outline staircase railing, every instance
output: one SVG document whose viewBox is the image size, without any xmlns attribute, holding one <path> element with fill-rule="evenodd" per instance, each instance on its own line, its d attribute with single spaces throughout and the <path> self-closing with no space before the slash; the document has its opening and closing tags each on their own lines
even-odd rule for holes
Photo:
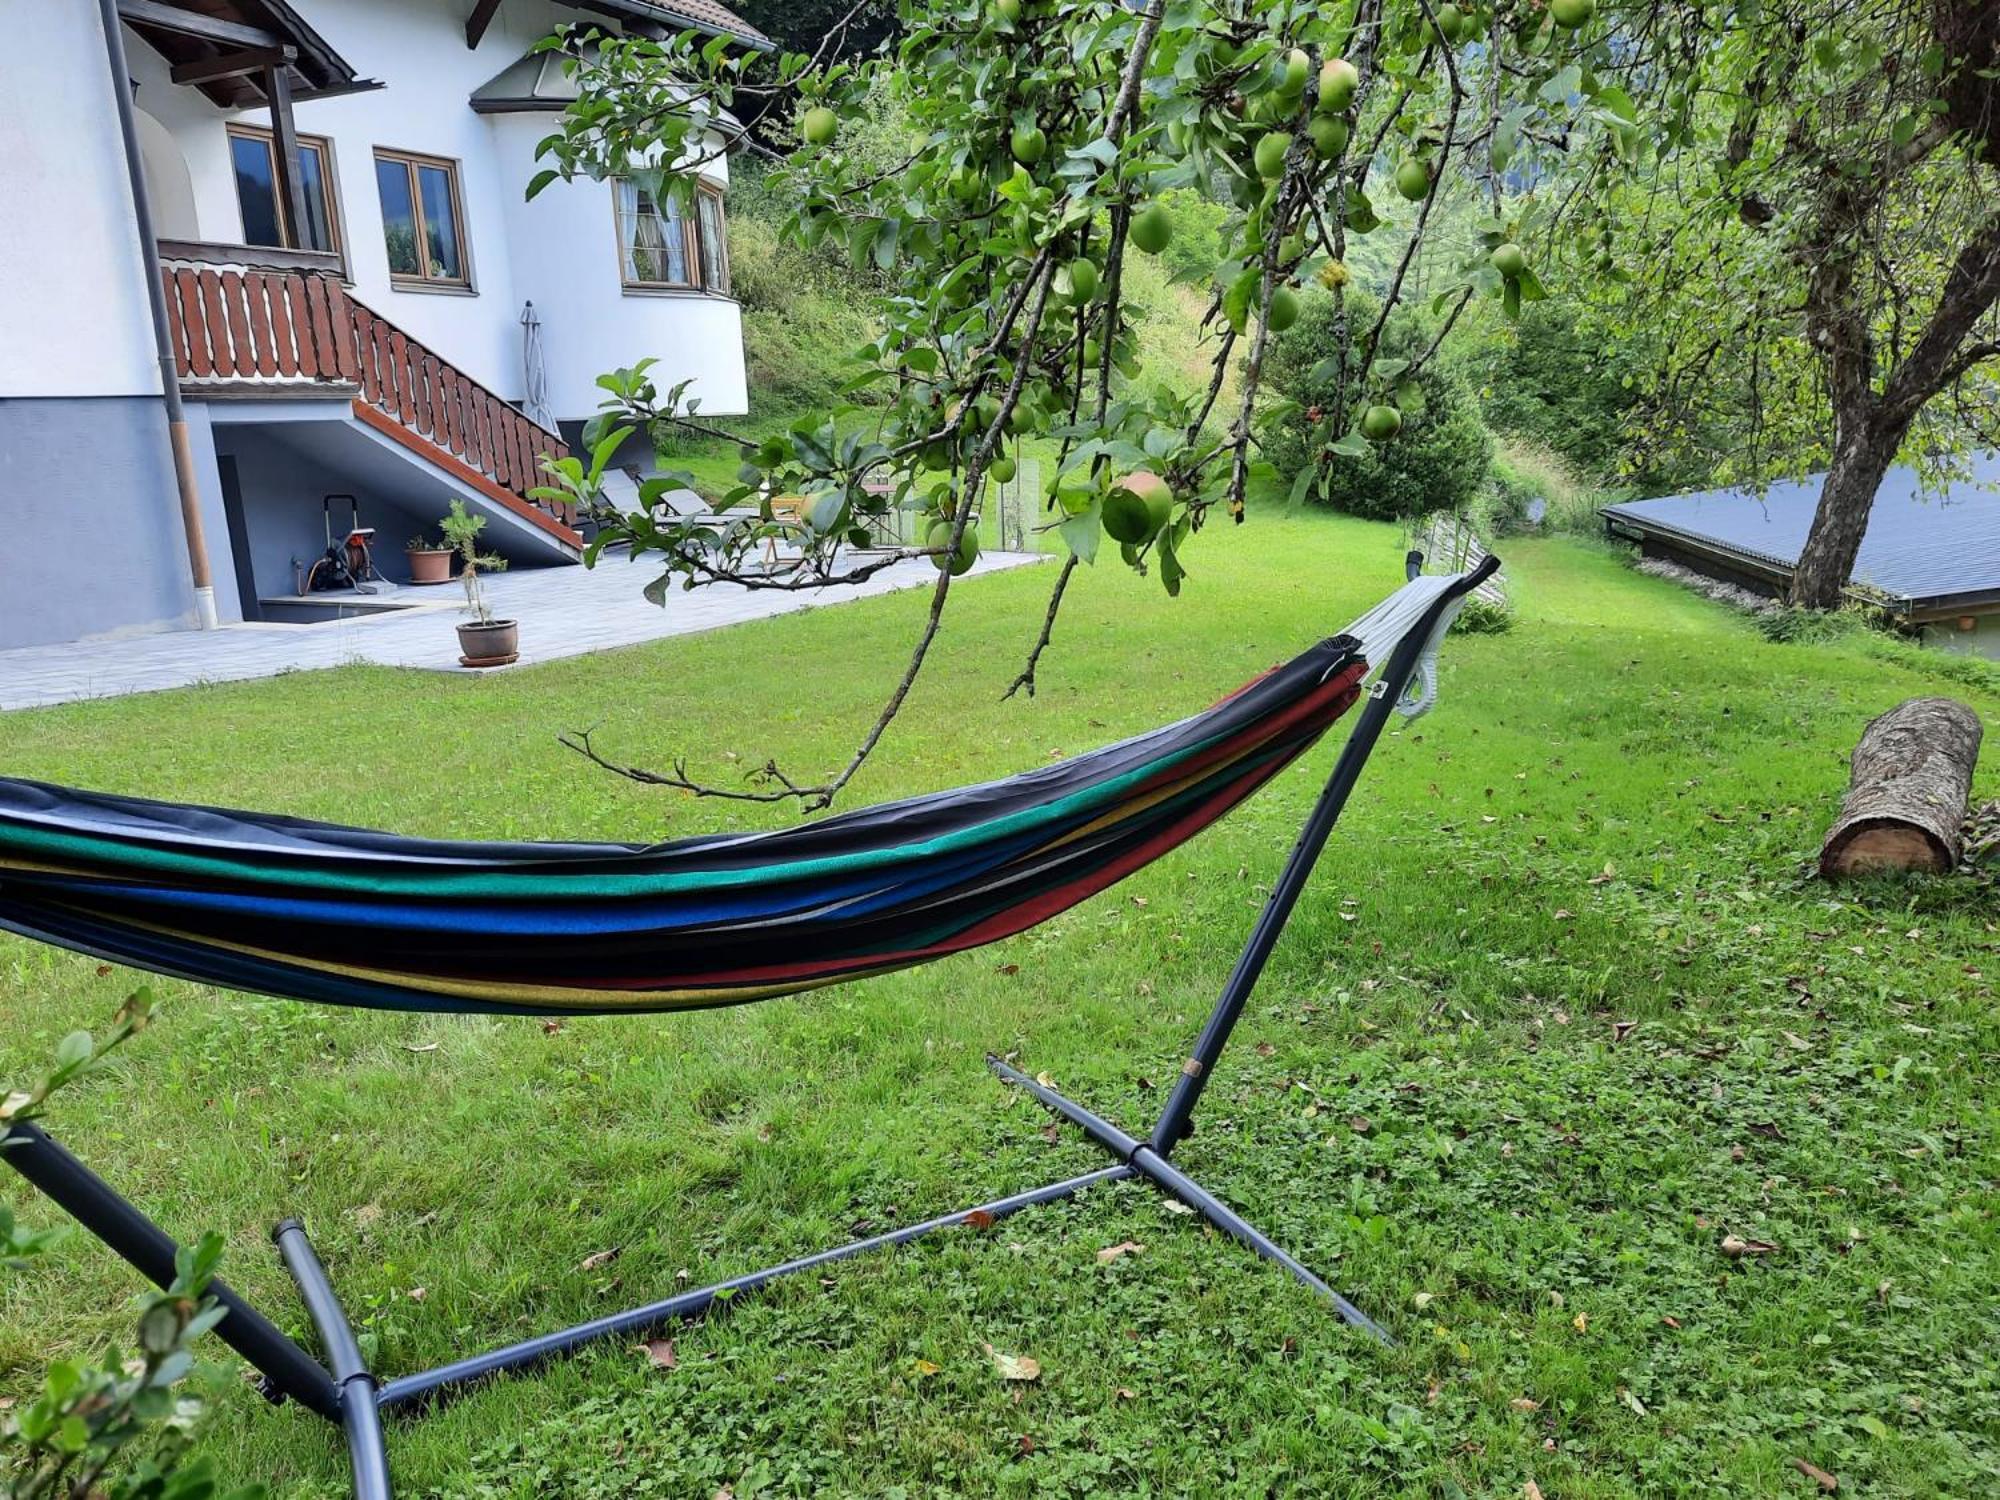
<svg viewBox="0 0 2000 1500">
<path fill-rule="evenodd" d="M 570 545 L 580 545 L 571 508 L 533 498 L 526 492 L 541 483 L 540 458 L 569 453 L 562 439 L 349 294 L 335 269 L 296 263 L 310 258 L 290 251 L 270 252 L 275 265 L 258 264 L 264 253 L 247 247 L 192 247 L 161 263 L 179 376 L 188 395 L 277 398 L 310 393 L 350 394 L 358 418 L 455 471 L 478 487 L 503 490 L 505 503 Z M 242 261 L 216 258 L 240 250 Z"/>
</svg>

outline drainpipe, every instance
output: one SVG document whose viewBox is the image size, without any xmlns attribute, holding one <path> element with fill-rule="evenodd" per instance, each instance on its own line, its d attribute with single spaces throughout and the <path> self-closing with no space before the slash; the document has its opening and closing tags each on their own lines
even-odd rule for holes
<svg viewBox="0 0 2000 1500">
<path fill-rule="evenodd" d="M 131 100 L 130 77 L 116 0 L 99 0 L 114 102 L 122 137 L 154 331 L 176 484 L 200 630 L 216 629 L 219 624 L 200 506 L 200 497 L 172 345 L 160 263 Z"/>
</svg>

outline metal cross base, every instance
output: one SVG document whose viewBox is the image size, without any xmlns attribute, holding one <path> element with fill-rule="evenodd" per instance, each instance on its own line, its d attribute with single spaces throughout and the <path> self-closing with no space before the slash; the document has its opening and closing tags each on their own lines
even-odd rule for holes
<svg viewBox="0 0 2000 1500">
<path fill-rule="evenodd" d="M 263 1391 L 272 1401 L 293 1400 L 344 1428 L 357 1500 L 391 1500 L 383 1413 L 422 1406 L 498 1374 L 528 1369 L 602 1340 L 633 1335 L 703 1315 L 718 1303 L 778 1279 L 969 1222 L 984 1226 L 1032 1205 L 1064 1199 L 1097 1184 L 1143 1177 L 1330 1301 L 1346 1321 L 1389 1343 L 1389 1335 L 1345 1298 L 1167 1159 L 1176 1144 L 1191 1133 L 1196 1104 L 1394 705 L 1415 677 L 1421 653 L 1447 607 L 1498 568 L 1490 556 L 1439 599 L 1393 650 L 1297 840 L 1148 1139 L 1141 1140 L 996 1058 L 987 1059 L 994 1072 L 1082 1130 L 1116 1160 L 1098 1170 L 833 1248 L 412 1375 L 379 1382 L 363 1361 L 351 1324 L 303 1227 L 292 1219 L 278 1225 L 273 1236 L 326 1356 L 322 1363 L 219 1280 L 208 1291 L 228 1311 L 214 1332 L 263 1375 Z M 164 1288 L 174 1281 L 176 1244 L 167 1233 L 32 1122 L 9 1127 L 0 1157 L 142 1274 Z"/>
<path fill-rule="evenodd" d="M 1061 1200 L 1096 1185 L 1142 1176 L 1333 1303 L 1345 1321 L 1391 1343 L 1385 1330 L 1238 1214 L 1170 1163 L 1161 1151 L 991 1055 L 992 1071 L 1074 1124 L 1118 1159 L 1114 1165 L 734 1277 L 721 1282 L 414 1374 L 378 1382 L 360 1352 L 350 1321 L 302 1224 L 288 1218 L 273 1230 L 276 1246 L 297 1287 L 325 1358 L 323 1364 L 220 1281 L 209 1292 L 229 1310 L 215 1333 L 263 1374 L 262 1391 L 274 1404 L 290 1398 L 344 1428 L 356 1500 L 389 1500 L 392 1494 L 383 1414 L 401 1408 L 419 1408 L 500 1374 L 526 1370 L 607 1339 L 630 1337 L 701 1317 L 729 1298 L 786 1277 L 963 1224 L 986 1226 L 1029 1206 Z M 162 1286 L 172 1283 L 177 1245 L 166 1233 L 36 1125 L 13 1126 L 3 1159 L 140 1271 Z"/>
</svg>

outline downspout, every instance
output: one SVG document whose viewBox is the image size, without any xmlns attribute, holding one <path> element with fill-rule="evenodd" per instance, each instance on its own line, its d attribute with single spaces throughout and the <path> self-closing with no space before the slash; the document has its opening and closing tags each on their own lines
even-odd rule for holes
<svg viewBox="0 0 2000 1500">
<path fill-rule="evenodd" d="M 114 102 L 122 137 L 153 326 L 176 485 L 200 630 L 216 629 L 219 624 L 202 519 L 200 496 L 172 345 L 160 263 L 131 100 L 130 77 L 116 0 L 99 0 Z"/>
</svg>

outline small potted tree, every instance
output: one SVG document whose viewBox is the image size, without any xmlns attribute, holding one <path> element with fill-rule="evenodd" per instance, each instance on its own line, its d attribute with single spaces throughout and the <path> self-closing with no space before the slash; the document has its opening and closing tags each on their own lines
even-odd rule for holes
<svg viewBox="0 0 2000 1500">
<path fill-rule="evenodd" d="M 451 578 L 451 560 L 454 548 L 421 532 L 405 545 L 411 585 L 432 585 L 448 583 Z"/>
<path fill-rule="evenodd" d="M 461 578 L 467 595 L 467 609 L 475 619 L 457 626 L 462 665 L 475 668 L 501 666 L 514 662 L 518 655 L 518 623 L 513 620 L 495 620 L 480 578 L 481 571 L 499 571 L 506 567 L 505 559 L 478 551 L 477 541 L 486 523 L 485 517 L 468 513 L 461 499 L 453 498 L 450 513 L 439 524 L 448 547 L 459 554 L 462 564 Z"/>
</svg>

